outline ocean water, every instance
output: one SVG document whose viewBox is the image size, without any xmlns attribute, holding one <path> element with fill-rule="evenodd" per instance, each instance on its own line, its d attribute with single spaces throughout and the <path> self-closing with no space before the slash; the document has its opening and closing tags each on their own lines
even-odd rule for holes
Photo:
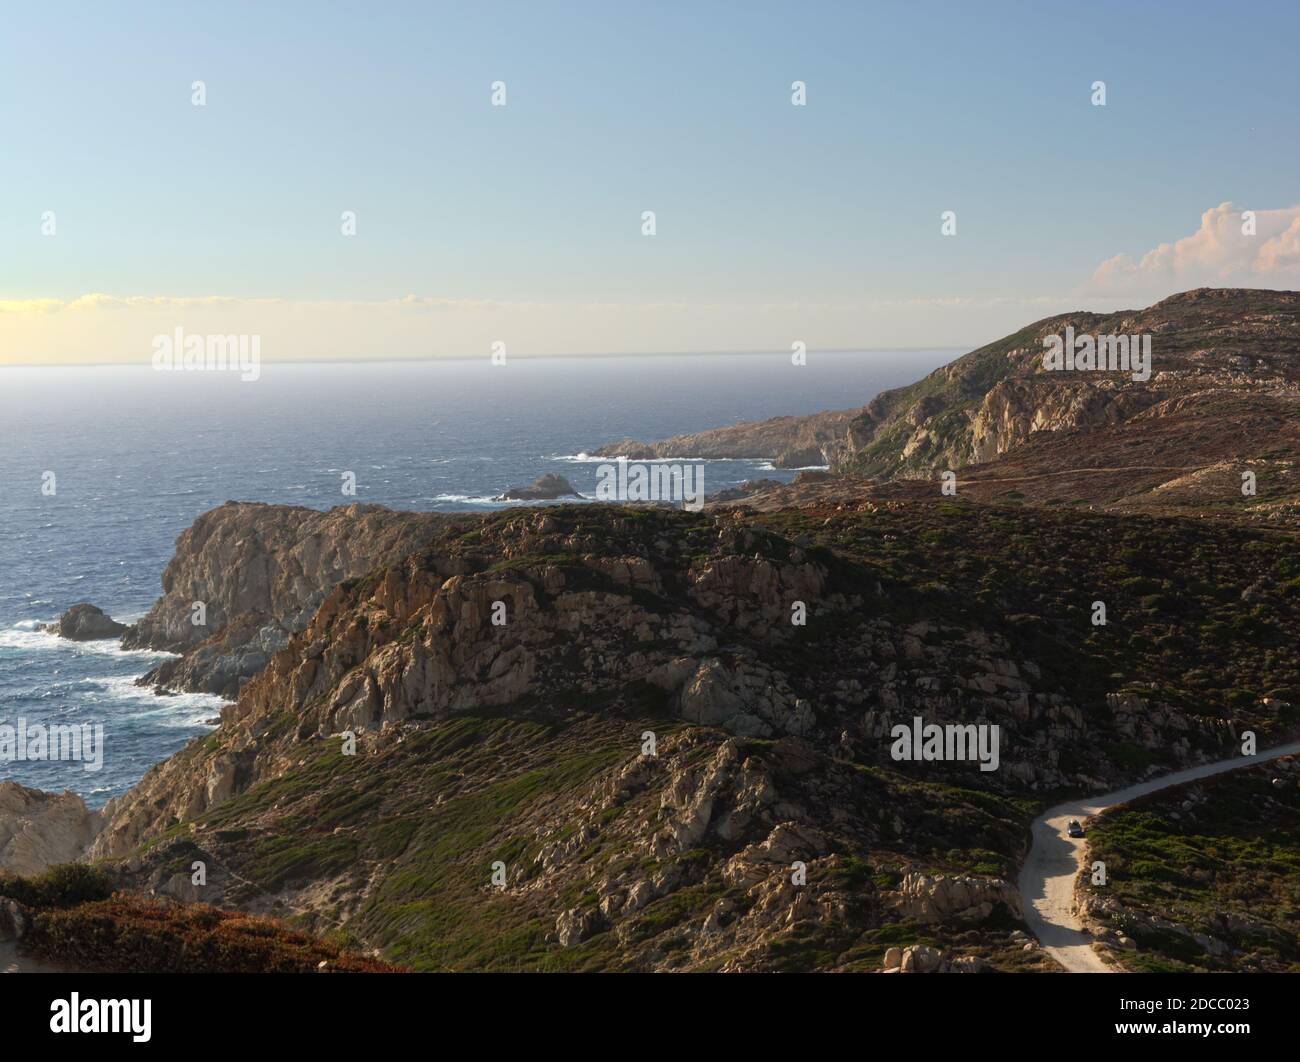
<svg viewBox="0 0 1300 1062">
<path fill-rule="evenodd" d="M 480 360 L 407 363 L 263 365 L 260 380 L 244 383 L 236 373 L 152 371 L 149 367 L 0 368 L 0 725 L 82 723 L 104 727 L 103 766 L 88 772 L 84 763 L 0 761 L 0 776 L 48 790 L 71 789 L 95 806 L 128 789 L 148 768 L 208 729 L 222 702 L 208 695 L 159 697 L 133 683 L 164 654 L 121 651 L 115 642 L 66 643 L 37 629 L 74 603 L 89 600 L 123 623 L 140 617 L 160 593 L 160 577 L 178 535 L 201 513 L 230 499 L 288 503 L 322 509 L 357 501 L 415 510 L 491 510 L 491 496 L 550 471 L 562 474 L 583 494 L 595 493 L 597 463 L 579 456 L 604 442 L 629 437 L 647 441 L 747 420 L 863 405 L 879 391 L 915 380 L 955 354 L 939 351 L 813 353 L 806 366 L 794 367 L 783 354 L 514 359 L 502 367 Z M 752 477 L 793 478 L 794 472 L 770 470 L 762 460 L 705 462 L 705 489 L 710 493 Z M 341 494 L 344 471 L 356 474 L 356 498 Z M 54 495 L 41 493 L 46 473 L 54 473 Z"/>
</svg>

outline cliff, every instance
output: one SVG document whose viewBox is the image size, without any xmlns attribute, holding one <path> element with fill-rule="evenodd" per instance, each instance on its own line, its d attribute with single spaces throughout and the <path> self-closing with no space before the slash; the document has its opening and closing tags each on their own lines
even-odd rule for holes
<svg viewBox="0 0 1300 1062">
<path fill-rule="evenodd" d="M 1300 487 L 1296 470 L 1300 447 L 1300 293 L 1246 289 L 1201 289 L 1172 296 L 1144 310 L 1101 314 L 1077 312 L 1047 318 L 964 356 L 906 387 L 883 392 L 860 409 L 750 423 L 643 444 L 624 441 L 599 448 L 597 454 L 668 458 L 693 456 L 768 457 L 782 454 L 781 468 L 827 462 L 836 473 L 861 480 L 935 480 L 941 471 L 960 471 L 963 491 L 976 500 L 1100 506 L 1129 510 L 1205 515 L 1241 500 L 1241 472 L 1255 472 L 1259 491 L 1248 504 L 1259 518 L 1295 521 Z M 1134 380 L 1130 371 L 1045 371 L 1044 338 L 1063 335 L 1068 328 L 1078 335 L 1150 336 L 1152 350 L 1150 379 Z M 756 504 L 773 508 L 829 495 L 826 487 L 810 491 L 771 490 Z M 841 498 L 860 496 L 862 484 L 846 481 Z"/>
<path fill-rule="evenodd" d="M 1099 314 L 1076 312 L 1044 319 L 944 366 L 917 383 L 878 395 L 849 426 L 847 443 L 837 469 L 887 477 L 924 474 L 986 462 L 1015 450 L 1039 433 L 1095 432 L 1103 439 L 1111 428 L 1143 414 L 1167 422 L 1191 418 L 1225 401 L 1251 397 L 1284 402 L 1292 420 L 1300 402 L 1300 293 L 1242 289 L 1198 289 L 1169 297 L 1144 310 Z M 1076 335 L 1151 336 L 1150 379 L 1136 380 L 1126 371 L 1047 371 L 1044 366 L 1044 339 L 1064 335 L 1069 328 Z M 1265 448 L 1266 436 L 1258 434 L 1237 441 L 1244 451 Z"/>
<path fill-rule="evenodd" d="M 73 861 L 80 856 L 102 825 L 99 814 L 89 812 L 81 798 L 69 791 L 59 794 L 42 792 L 7 780 L 0 782 L 0 871 L 20 875 L 38 873 L 50 865 Z"/>
<path fill-rule="evenodd" d="M 167 662 L 145 676 L 142 683 L 169 689 L 209 692 L 230 697 L 305 625 L 329 591 L 344 580 L 364 575 L 383 560 L 416 550 L 455 517 L 440 514 L 393 512 L 382 507 L 354 504 L 325 512 L 290 506 L 231 502 L 200 517 L 177 540 L 175 554 L 162 575 L 163 594 L 146 615 L 124 635 L 123 646 L 183 653 L 183 658 Z"/>
</svg>

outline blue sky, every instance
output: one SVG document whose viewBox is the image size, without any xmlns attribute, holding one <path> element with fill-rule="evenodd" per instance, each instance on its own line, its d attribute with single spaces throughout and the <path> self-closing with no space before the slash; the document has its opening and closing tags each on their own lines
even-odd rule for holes
<svg viewBox="0 0 1300 1062">
<path fill-rule="evenodd" d="M 1088 302 L 1087 282 L 1101 262 L 1195 234 L 1204 212 L 1222 203 L 1281 211 L 1297 205 L 1300 4 L 1092 3 L 640 3 L 502 4 L 11 4 L 0 32 L 0 118 L 4 131 L 0 200 L 0 301 L 74 300 L 86 295 L 301 300 L 484 300 L 532 306 L 524 348 L 554 348 L 541 308 L 656 303 L 702 307 L 785 304 L 860 306 L 860 336 L 846 308 L 821 342 L 868 346 L 875 337 L 926 344 L 987 340 L 986 330 Z M 1141 305 L 1177 286 L 1138 276 L 1132 290 L 1104 293 L 1118 305 Z M 897 309 L 912 300 L 969 300 L 970 311 L 931 318 Z M 743 347 L 764 337 L 710 327 L 713 345 Z M 773 322 L 771 349 L 804 332 L 796 309 L 788 325 Z M 654 334 L 655 346 L 693 347 L 688 327 Z M 10 329 L 0 343 L 42 345 L 32 328 Z M 339 214 L 357 211 L 358 237 L 340 237 Z M 941 211 L 957 211 L 958 235 L 939 236 Z M 506 82 L 508 106 L 490 107 L 489 84 Z M 790 106 L 790 83 L 807 82 L 808 106 Z M 640 235 L 641 211 L 657 212 L 657 236 Z M 1107 107 L 1090 105 L 1091 83 L 1106 81 Z M 207 107 L 192 107 L 190 83 L 206 82 Z M 57 238 L 42 237 L 40 216 L 56 211 Z M 647 349 L 630 334 L 624 349 Z"/>
</svg>

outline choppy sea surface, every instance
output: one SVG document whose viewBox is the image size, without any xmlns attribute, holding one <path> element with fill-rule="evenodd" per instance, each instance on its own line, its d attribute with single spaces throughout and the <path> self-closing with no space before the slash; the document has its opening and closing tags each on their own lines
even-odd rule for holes
<svg viewBox="0 0 1300 1062">
<path fill-rule="evenodd" d="M 0 745 L 0 776 L 47 790 L 73 789 L 95 807 L 129 788 L 148 769 L 208 729 L 222 702 L 209 695 L 158 696 L 133 682 L 165 654 L 121 651 L 116 642 L 67 643 L 37 629 L 77 602 L 89 600 L 123 623 L 140 617 L 160 593 L 160 577 L 177 537 L 199 514 L 230 499 L 288 503 L 322 509 L 355 501 L 413 510 L 488 510 L 504 506 L 489 499 L 511 485 L 526 485 L 545 471 L 565 475 L 579 492 L 594 496 L 598 465 L 584 451 L 625 436 L 647 441 L 747 420 L 860 406 L 880 391 L 913 381 L 955 356 L 952 350 L 810 353 L 807 366 L 792 366 L 788 354 L 753 354 L 517 359 L 496 367 L 485 359 L 460 361 L 263 365 L 257 382 L 243 382 L 236 373 L 156 372 L 147 367 L 0 368 L 0 737 L 6 725 L 102 724 L 104 737 L 103 767 L 89 772 L 83 763 L 5 760 Z M 762 460 L 704 461 L 707 493 L 754 478 L 790 479 L 794 471 L 774 471 Z M 343 473 L 356 474 L 356 497 L 342 495 Z"/>
</svg>

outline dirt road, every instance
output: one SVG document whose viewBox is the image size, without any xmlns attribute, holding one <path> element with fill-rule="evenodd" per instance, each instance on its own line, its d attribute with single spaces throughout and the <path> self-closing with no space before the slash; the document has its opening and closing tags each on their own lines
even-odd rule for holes
<svg viewBox="0 0 1300 1062">
<path fill-rule="evenodd" d="M 1065 830 L 1070 819 L 1082 819 L 1152 792 L 1300 752 L 1300 741 L 1247 756 L 1241 756 L 1165 775 L 1116 792 L 1053 807 L 1032 823 L 1032 845 L 1018 879 L 1026 923 L 1042 944 L 1067 972 L 1116 972 L 1091 949 L 1092 937 L 1084 933 L 1080 922 L 1072 911 L 1074 881 L 1087 856 L 1087 840 L 1067 837 Z"/>
</svg>

